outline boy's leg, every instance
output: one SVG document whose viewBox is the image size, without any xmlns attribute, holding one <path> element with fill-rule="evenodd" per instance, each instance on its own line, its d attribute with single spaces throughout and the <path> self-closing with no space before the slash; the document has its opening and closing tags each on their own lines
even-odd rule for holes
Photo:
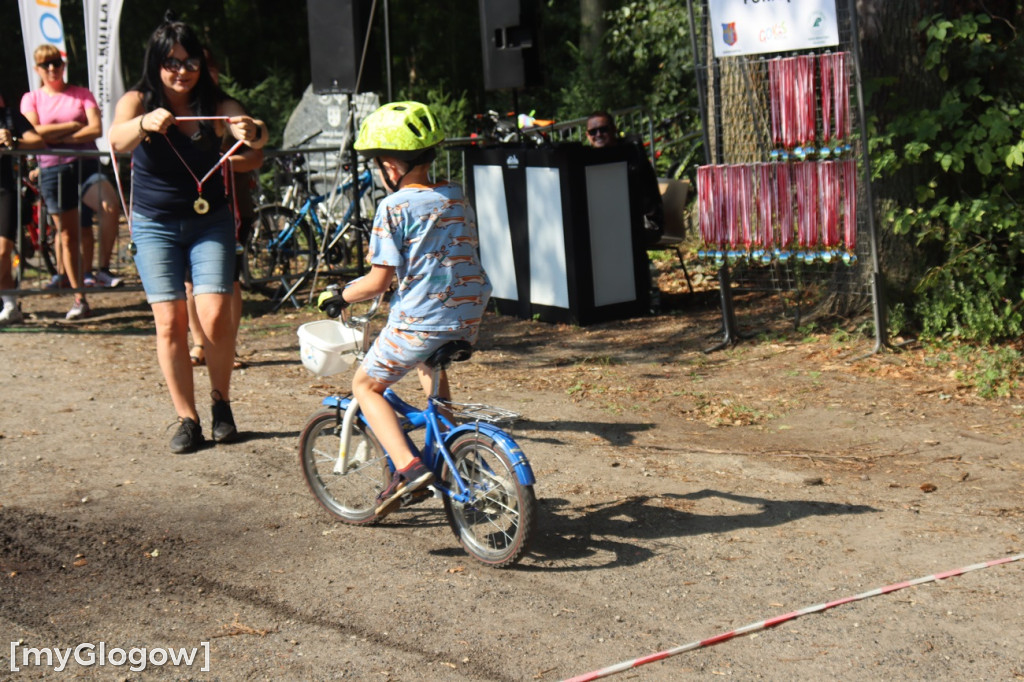
<svg viewBox="0 0 1024 682">
<path fill-rule="evenodd" d="M 353 394 L 379 442 L 390 456 L 396 469 L 404 469 L 412 462 L 415 456 L 409 447 L 394 410 L 383 396 L 387 387 L 369 376 L 363 368 L 359 367 L 356 372 L 352 384 Z"/>
</svg>

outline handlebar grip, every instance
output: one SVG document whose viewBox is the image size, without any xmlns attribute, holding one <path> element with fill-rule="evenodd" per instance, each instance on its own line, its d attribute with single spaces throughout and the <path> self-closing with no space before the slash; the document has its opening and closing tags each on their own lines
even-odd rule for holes
<svg viewBox="0 0 1024 682">
<path fill-rule="evenodd" d="M 335 286 L 329 288 L 321 293 L 318 298 L 318 309 L 326 314 L 329 318 L 336 318 L 340 316 L 342 311 L 350 305 L 343 299 L 340 289 Z"/>
</svg>

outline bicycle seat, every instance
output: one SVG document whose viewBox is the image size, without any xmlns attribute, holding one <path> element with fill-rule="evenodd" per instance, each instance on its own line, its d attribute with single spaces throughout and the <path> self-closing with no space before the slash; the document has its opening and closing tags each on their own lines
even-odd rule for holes
<svg viewBox="0 0 1024 682">
<path fill-rule="evenodd" d="M 468 360 L 471 356 L 473 352 L 472 346 L 469 342 L 462 340 L 457 341 L 451 341 L 443 345 L 428 358 L 423 363 L 431 368 L 435 368 L 446 369 L 452 362 L 456 362 Z"/>
</svg>

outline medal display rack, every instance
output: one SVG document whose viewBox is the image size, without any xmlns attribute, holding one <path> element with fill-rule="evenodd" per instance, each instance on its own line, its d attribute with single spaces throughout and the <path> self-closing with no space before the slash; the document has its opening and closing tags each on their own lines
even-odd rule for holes
<svg viewBox="0 0 1024 682">
<path fill-rule="evenodd" d="M 854 0 L 835 0 L 840 44 L 813 50 L 724 57 L 714 56 L 712 32 L 723 29 L 710 23 L 709 0 L 688 0 L 697 89 L 703 123 L 705 162 L 696 172 L 697 196 L 695 214 L 702 243 L 696 255 L 719 269 L 724 339 L 708 352 L 736 343 L 739 339 L 733 300 L 737 292 L 765 291 L 776 294 L 797 327 L 806 307 L 828 300 L 837 314 L 855 314 L 872 308 L 875 316 L 876 351 L 887 343 L 885 314 L 872 205 L 861 86 Z"/>
</svg>

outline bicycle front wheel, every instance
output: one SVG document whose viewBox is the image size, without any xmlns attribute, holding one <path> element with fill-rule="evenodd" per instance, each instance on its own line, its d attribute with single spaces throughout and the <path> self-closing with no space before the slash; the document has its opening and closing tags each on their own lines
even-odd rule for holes
<svg viewBox="0 0 1024 682">
<path fill-rule="evenodd" d="M 467 433 L 458 437 L 452 444 L 450 449 L 457 473 L 469 489 L 472 499 L 465 505 L 446 495 L 443 499 L 449 524 L 466 551 L 477 560 L 492 567 L 504 567 L 517 561 L 525 551 L 533 531 L 536 515 L 536 500 L 532 486 L 522 485 L 515 473 L 509 457 L 493 439 L 481 433 Z M 454 473 L 446 466 L 442 474 L 444 482 L 454 491 L 458 489 Z"/>
<path fill-rule="evenodd" d="M 302 431 L 299 450 L 303 474 L 309 488 L 321 506 L 338 519 L 347 523 L 360 525 L 376 523 L 379 519 L 375 513 L 377 495 L 390 482 L 390 470 L 383 450 L 372 432 L 357 420 L 353 424 L 349 450 L 343 471 L 338 464 L 341 440 L 339 415 L 335 409 L 325 409 L 315 414 Z"/>
<path fill-rule="evenodd" d="M 279 205 L 269 205 L 258 208 L 251 232 L 243 251 L 241 281 L 249 289 L 272 295 L 283 285 L 289 285 L 313 268 L 315 247 L 312 230 L 308 223 L 291 210 Z"/>
</svg>

